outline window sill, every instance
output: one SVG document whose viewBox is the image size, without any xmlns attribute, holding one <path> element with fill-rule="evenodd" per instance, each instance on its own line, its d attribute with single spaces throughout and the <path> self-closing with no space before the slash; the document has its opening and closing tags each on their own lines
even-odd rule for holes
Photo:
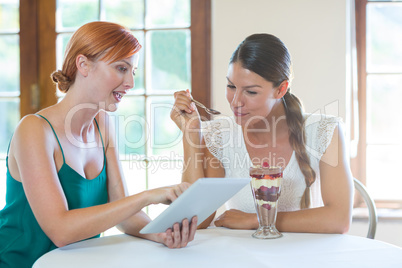
<svg viewBox="0 0 402 268">
<path fill-rule="evenodd" d="M 381 208 L 377 208 L 377 211 L 378 221 L 395 221 L 402 222 L 402 209 L 393 209 Z M 354 208 L 352 214 L 354 222 L 355 221 L 367 221 L 369 216 L 368 209 L 366 208 L 362 208 L 358 207 L 360 208 Z"/>
</svg>

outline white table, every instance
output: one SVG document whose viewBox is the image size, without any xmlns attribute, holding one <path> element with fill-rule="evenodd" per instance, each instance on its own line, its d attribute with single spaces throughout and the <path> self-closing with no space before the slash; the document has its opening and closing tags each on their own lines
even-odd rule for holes
<svg viewBox="0 0 402 268">
<path fill-rule="evenodd" d="M 178 249 L 170 249 L 160 244 L 126 235 L 117 235 L 88 240 L 54 250 L 44 255 L 34 264 L 33 268 L 94 267 L 98 268 L 151 267 L 232 267 L 244 267 L 303 268 L 326 267 L 324 268 L 366 267 L 384 268 L 391 267 L 402 267 L 402 248 L 397 247 L 386 243 L 361 237 L 346 235 L 322 234 L 285 233 L 282 238 L 271 240 L 261 240 L 250 237 L 253 231 L 247 230 L 233 230 L 222 228 L 212 228 L 198 231 L 195 238 L 186 248 Z"/>
</svg>

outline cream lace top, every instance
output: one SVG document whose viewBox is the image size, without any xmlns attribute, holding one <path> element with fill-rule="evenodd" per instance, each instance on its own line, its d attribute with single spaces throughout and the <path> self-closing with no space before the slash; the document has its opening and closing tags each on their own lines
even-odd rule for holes
<svg viewBox="0 0 402 268">
<path fill-rule="evenodd" d="M 249 177 L 249 168 L 252 164 L 245 145 L 241 126 L 237 125 L 232 117 L 221 117 L 211 121 L 203 122 L 203 134 L 207 147 L 210 151 L 222 164 L 225 170 L 225 177 L 232 179 L 245 177 Z M 321 158 L 331 141 L 335 127 L 341 122 L 341 118 L 316 114 L 306 114 L 306 137 L 307 151 L 310 157 L 311 165 L 316 173 L 316 179 L 311 188 L 311 207 L 316 207 L 323 206 L 321 194 L 319 164 Z M 278 205 L 278 211 L 294 211 L 300 209 L 300 201 L 306 186 L 304 177 L 300 169 L 295 156 L 294 151 L 288 163 L 283 172 L 282 190 Z M 225 203 L 226 209 L 236 209 L 250 213 L 255 213 L 255 208 L 250 185 L 246 187 Z"/>
</svg>

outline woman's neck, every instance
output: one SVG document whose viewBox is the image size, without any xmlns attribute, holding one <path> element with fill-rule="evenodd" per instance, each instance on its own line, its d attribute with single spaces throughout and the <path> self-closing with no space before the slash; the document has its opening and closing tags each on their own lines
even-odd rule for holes
<svg viewBox="0 0 402 268">
<path fill-rule="evenodd" d="M 75 137 L 86 141 L 88 133 L 93 130 L 93 122 L 95 118 L 99 111 L 99 106 L 95 104 L 90 103 L 86 103 L 79 99 L 79 96 L 74 96 L 74 94 L 67 93 L 63 99 L 59 103 L 55 105 L 58 112 L 63 119 L 64 129 L 72 134 Z"/>
<path fill-rule="evenodd" d="M 288 134 L 288 124 L 287 126 L 285 107 L 281 101 L 276 105 L 275 105 L 270 114 L 266 118 L 246 127 L 242 127 L 244 137 L 251 139 L 260 143 L 271 143 L 279 137 L 284 135 L 287 136 Z"/>
</svg>

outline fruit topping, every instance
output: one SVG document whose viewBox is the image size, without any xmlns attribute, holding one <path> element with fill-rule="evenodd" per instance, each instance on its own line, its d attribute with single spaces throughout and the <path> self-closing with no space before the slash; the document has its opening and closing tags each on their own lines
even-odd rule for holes
<svg viewBox="0 0 402 268">
<path fill-rule="evenodd" d="M 263 204 L 262 207 L 268 210 L 272 209 L 271 208 L 271 205 L 269 204 Z"/>
<path fill-rule="evenodd" d="M 264 175 L 262 174 L 251 174 L 251 178 L 252 177 L 256 179 L 260 179 L 264 178 Z"/>
<path fill-rule="evenodd" d="M 281 177 L 283 177 L 283 173 L 278 173 L 274 174 L 266 175 L 266 179 L 273 179 Z"/>
<path fill-rule="evenodd" d="M 269 188 L 265 186 L 262 186 L 258 189 L 254 189 L 255 198 L 258 200 L 270 201 L 273 202 L 277 201 L 280 195 L 280 187 L 277 187 L 273 186 Z"/>
</svg>

